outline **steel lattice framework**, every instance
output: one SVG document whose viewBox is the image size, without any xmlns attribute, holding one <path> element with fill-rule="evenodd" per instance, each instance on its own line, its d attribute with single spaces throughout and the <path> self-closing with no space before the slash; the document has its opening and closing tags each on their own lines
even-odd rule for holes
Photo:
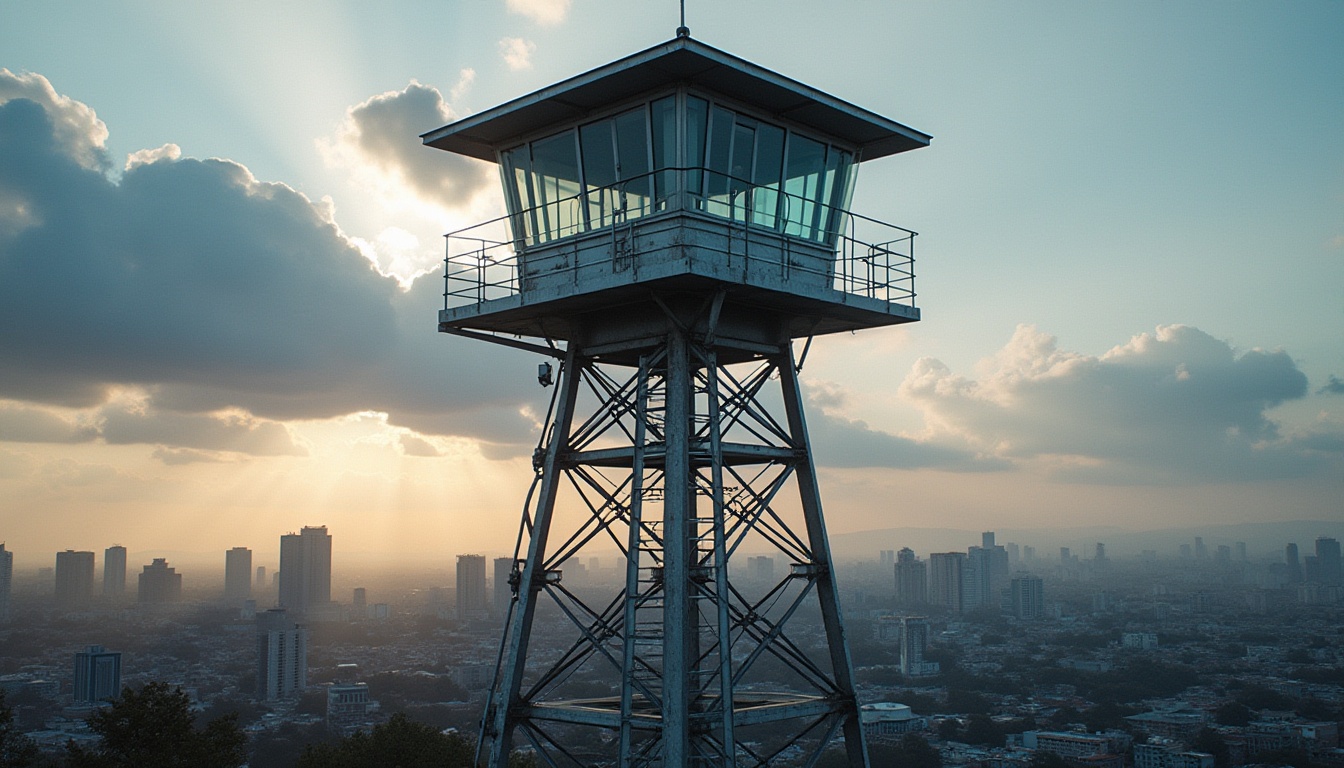
<svg viewBox="0 0 1344 768">
<path fill-rule="evenodd" d="M 841 731 L 852 766 L 867 765 L 821 505 L 792 348 L 788 343 L 729 365 L 721 364 L 712 326 L 695 334 L 673 319 L 666 337 L 639 352 L 636 365 L 599 362 L 572 343 L 564 355 L 515 550 L 514 589 L 496 675 L 482 723 L 479 759 L 504 767 L 511 747 L 529 744 L 550 766 L 761 766 L 778 764 L 787 753 L 791 764 L 811 765 Z M 616 595 L 596 600 L 566 586 L 563 565 L 586 546 L 602 539 L 624 555 L 625 585 Z M 540 609 L 568 627 L 573 640 L 557 657 L 529 658 Z M 789 566 L 786 573 L 750 588 L 737 586 L 746 554 L 765 551 Z M 610 680 L 613 695 L 583 698 L 565 696 L 565 684 L 576 676 Z M 580 511 L 560 524 L 557 500 Z"/>
</svg>

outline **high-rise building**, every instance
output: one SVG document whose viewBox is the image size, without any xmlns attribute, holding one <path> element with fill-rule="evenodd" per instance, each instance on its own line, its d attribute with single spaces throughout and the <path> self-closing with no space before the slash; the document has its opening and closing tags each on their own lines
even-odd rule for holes
<svg viewBox="0 0 1344 768">
<path fill-rule="evenodd" d="M 1237 561 L 1244 562 L 1248 560 L 1247 542 L 1239 541 L 1234 543 L 1235 554 Z"/>
<path fill-rule="evenodd" d="M 991 532 L 982 532 L 982 541 L 981 548 L 990 549 L 996 546 L 995 540 L 996 536 L 995 532 L 989 531 Z"/>
<path fill-rule="evenodd" d="M 897 551 L 894 567 L 896 598 L 898 604 L 908 606 L 927 604 L 928 596 L 928 568 L 925 562 L 918 560 L 913 550 L 907 547 Z"/>
<path fill-rule="evenodd" d="M 240 605 L 251 596 L 252 564 L 252 551 L 245 547 L 235 547 L 226 551 L 224 599 L 231 604 Z"/>
<path fill-rule="evenodd" d="M 1315 542 L 1316 560 L 1317 569 L 1321 583 L 1333 585 L 1344 583 L 1344 573 L 1341 569 L 1341 548 L 1338 540 L 1327 537 L 1318 537 Z"/>
<path fill-rule="evenodd" d="M 138 578 L 138 602 L 155 604 L 175 602 L 181 598 L 182 586 L 182 575 L 169 566 L 165 558 L 155 558 L 150 565 L 146 565 Z"/>
<path fill-rule="evenodd" d="M 1045 613 L 1043 587 L 1043 579 L 1027 574 L 1019 574 L 1011 580 L 1011 598 L 1013 615 L 1020 619 L 1040 619 Z"/>
<path fill-rule="evenodd" d="M 932 553 L 929 557 L 929 604 L 943 607 L 953 612 L 960 613 L 963 609 L 963 570 L 967 557 L 966 553 L 956 552 Z"/>
<path fill-rule="evenodd" d="M 127 549 L 123 546 L 115 545 L 105 549 L 103 584 L 102 589 L 104 596 L 117 597 L 124 595 L 126 590 L 127 560 Z"/>
<path fill-rule="evenodd" d="M 284 608 L 276 608 L 256 614 L 258 640 L 257 698 L 269 701 L 298 698 L 306 687 L 308 633 L 305 628 L 293 622 Z"/>
<path fill-rule="evenodd" d="M 286 534 L 281 537 L 280 547 L 279 606 L 301 615 L 314 608 L 327 606 L 331 601 L 332 539 L 325 526 L 302 528 L 299 534 Z"/>
<path fill-rule="evenodd" d="M 767 555 L 749 556 L 747 560 L 747 575 L 750 580 L 766 583 L 773 582 L 774 578 L 774 558 Z"/>
<path fill-rule="evenodd" d="M 485 556 L 472 554 L 457 556 L 456 580 L 457 614 L 459 619 L 479 619 L 486 613 L 487 605 L 485 582 Z"/>
<path fill-rule="evenodd" d="M 1010 575 L 1007 553 L 1002 546 L 992 545 L 988 547 L 969 547 L 963 571 L 963 610 L 970 610 L 983 606 L 998 609 L 1001 594 L 1008 586 Z M 985 533 L 983 539 L 992 542 L 994 533 Z"/>
<path fill-rule="evenodd" d="M 13 567 L 13 552 L 6 550 L 4 543 L 0 543 L 0 623 L 6 623 L 10 620 L 11 612 L 12 579 Z"/>
<path fill-rule="evenodd" d="M 358 587 L 353 589 L 352 602 L 352 617 L 360 619 L 367 618 L 367 590 L 363 587 Z"/>
<path fill-rule="evenodd" d="M 930 628 L 929 622 L 925 617 L 909 616 L 901 618 L 900 667 L 902 674 L 908 677 L 920 677 L 939 674 L 940 668 L 939 663 L 925 661 L 924 656 L 928 643 Z"/>
<path fill-rule="evenodd" d="M 1194 546 L 1195 558 L 1198 560 L 1206 560 L 1208 557 L 1208 552 L 1206 546 L 1202 537 L 1194 537 Z"/>
<path fill-rule="evenodd" d="M 91 597 L 94 580 L 94 553 L 90 551 L 79 551 L 67 550 L 56 554 L 55 581 L 55 599 L 58 604 L 67 607 L 77 606 L 84 603 Z"/>
<path fill-rule="evenodd" d="M 889 573 L 895 562 L 895 554 L 894 550 L 880 550 L 879 555 L 879 565 L 882 570 Z"/>
<path fill-rule="evenodd" d="M 351 735 L 355 732 L 369 728 L 371 724 L 369 716 L 370 701 L 367 683 L 335 683 L 327 687 L 326 716 L 326 725 L 329 730 L 342 737 Z"/>
<path fill-rule="evenodd" d="M 266 575 L 267 575 L 265 566 L 260 566 L 256 567 L 255 584 L 256 587 L 264 590 L 267 586 Z"/>
<path fill-rule="evenodd" d="M 513 596 L 513 587 L 510 582 L 512 576 L 515 560 L 511 557 L 494 558 L 493 565 L 493 607 L 496 616 L 503 617 L 507 612 Z"/>
<path fill-rule="evenodd" d="M 1098 541 L 1095 545 L 1095 551 L 1094 560 L 1096 565 L 1104 564 L 1107 560 L 1105 548 L 1105 544 Z"/>
<path fill-rule="evenodd" d="M 121 692 L 121 652 L 108 652 L 102 645 L 90 645 L 83 651 L 75 654 L 73 694 L 75 702 L 92 703 L 101 702 L 118 697 Z"/>
<path fill-rule="evenodd" d="M 1285 560 L 1287 567 L 1287 576 L 1289 583 L 1301 583 L 1304 579 L 1302 565 L 1299 559 L 1299 553 L 1297 543 L 1288 543 L 1285 548 Z"/>
</svg>

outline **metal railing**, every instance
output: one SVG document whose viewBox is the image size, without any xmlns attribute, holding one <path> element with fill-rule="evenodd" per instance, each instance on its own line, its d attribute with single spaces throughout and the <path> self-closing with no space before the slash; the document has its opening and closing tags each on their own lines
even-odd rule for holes
<svg viewBox="0 0 1344 768">
<path fill-rule="evenodd" d="M 787 275 L 797 271 L 829 278 L 835 290 L 892 304 L 914 306 L 914 231 L 776 189 L 757 185 L 703 168 L 659 169 L 638 177 L 500 217 L 446 234 L 444 308 L 473 305 L 521 293 L 520 265 L 531 251 L 547 250 L 554 244 L 591 233 L 611 232 L 614 246 L 618 230 L 655 217 L 694 214 L 703 221 L 721 223 L 741 244 L 745 254 L 731 253 L 731 238 L 725 258 L 780 265 Z M 782 247 L 782 258 L 788 260 L 792 243 L 803 249 L 831 248 L 835 261 L 823 271 L 752 254 L 751 239 L 760 235 L 772 236 Z M 719 181 L 721 192 L 708 194 L 687 191 L 686 178 Z M 566 268 L 576 272 L 601 266 L 597 264 L 578 265 L 577 261 Z M 629 192 L 638 183 L 655 195 Z"/>
</svg>

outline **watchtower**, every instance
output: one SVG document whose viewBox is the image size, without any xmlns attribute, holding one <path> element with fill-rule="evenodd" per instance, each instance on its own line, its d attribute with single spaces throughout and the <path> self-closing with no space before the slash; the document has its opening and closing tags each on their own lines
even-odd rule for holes
<svg viewBox="0 0 1344 768">
<path fill-rule="evenodd" d="M 912 232 L 848 211 L 858 163 L 926 146 L 929 136 L 704 44 L 680 29 L 677 38 L 423 135 L 426 145 L 500 164 L 508 215 L 449 235 L 440 331 L 526 349 L 561 362 L 514 553 L 504 638 L 481 729 L 478 758 L 494 768 L 504 768 L 511 748 L 529 743 L 550 765 L 701 766 L 809 765 L 841 734 L 850 766 L 868 766 L 798 375 L 813 336 L 916 321 Z M 580 579 L 581 554 L 619 551 L 620 585 L 604 592 L 591 573 Z M 543 361 L 538 378 L 550 385 L 553 365 Z"/>
</svg>

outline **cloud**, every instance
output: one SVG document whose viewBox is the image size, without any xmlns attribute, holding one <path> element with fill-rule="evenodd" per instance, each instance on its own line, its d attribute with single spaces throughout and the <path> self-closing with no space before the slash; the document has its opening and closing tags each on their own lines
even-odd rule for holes
<svg viewBox="0 0 1344 768">
<path fill-rule="evenodd" d="M 506 6 L 510 12 L 524 16 L 539 24 L 546 25 L 555 25 L 565 21 L 573 0 L 506 0 Z"/>
<path fill-rule="evenodd" d="M 151 453 L 152 457 L 169 466 L 175 466 L 198 463 L 223 463 L 228 460 L 219 453 L 182 448 L 172 448 L 158 447 Z"/>
<path fill-rule="evenodd" d="M 1193 327 L 1174 325 L 1139 335 L 1099 357 L 1061 351 L 1052 337 L 1029 326 L 1019 326 L 1009 344 L 981 365 L 976 379 L 959 376 L 935 359 L 920 359 L 900 387 L 900 395 L 920 406 L 935 441 L 955 442 L 1020 463 L 1035 462 L 1063 479 L 1102 482 L 1137 482 L 1140 478 L 1169 483 L 1297 477 L 1320 470 L 1323 462 L 1338 462 L 1340 455 L 1322 455 L 1319 436 L 1309 446 L 1301 436 L 1284 435 L 1266 412 L 1274 406 L 1306 396 L 1306 378 L 1284 351 L 1251 350 L 1239 354 L 1227 344 Z"/>
<path fill-rule="evenodd" d="M 467 206 L 477 195 L 494 190 L 496 177 L 493 166 L 482 161 L 424 147 L 418 136 L 457 119 L 456 115 L 437 89 L 413 81 L 402 90 L 384 92 L 350 108 L 334 139 L 319 144 L 329 158 L 346 167 L 370 166 L 385 176 L 388 184 L 409 186 L 426 202 L 445 207 Z M 474 70 L 464 70 L 458 84 L 463 90 L 474 80 Z"/>
<path fill-rule="evenodd" d="M 6 228 L 0 216 L 0 398 L 22 403 L 58 406 L 96 417 L 125 388 L 146 392 L 143 416 L 108 411 L 104 435 L 113 442 L 143 441 L 203 450 L 290 450 L 267 426 L 220 423 L 217 414 L 235 410 L 264 421 L 328 418 L 361 411 L 388 412 L 390 422 L 423 433 L 482 439 L 525 453 L 535 440 L 534 427 L 520 409 L 538 397 L 525 374 L 531 363 L 525 355 L 436 333 L 436 312 L 442 304 L 442 282 L 423 278 L 406 290 L 377 271 L 331 218 L 331 212 L 283 184 L 262 182 L 233 161 L 188 159 L 166 148 L 138 154 L 117 182 L 108 177 L 105 157 L 88 164 L 75 159 L 83 149 L 103 150 L 60 126 L 55 117 L 94 113 L 59 96 L 42 103 L 15 97 L 0 105 L 0 201 L 23 200 L 25 226 Z M 400 97 L 369 101 L 354 119 L 369 151 L 393 161 L 410 158 L 390 144 L 397 108 L 420 99 L 436 110 L 433 90 L 411 87 Z M 25 435 L 60 434 L 69 428 L 42 416 L 7 413 L 11 421 L 23 415 Z M 431 163 L 437 153 L 420 148 Z"/>
<path fill-rule="evenodd" d="M 1320 388 L 1317 393 L 1324 395 L 1344 395 L 1344 381 L 1337 376 L 1331 374 L 1328 378 L 1327 383 Z"/>
<path fill-rule="evenodd" d="M 531 57 L 535 50 L 536 46 L 534 42 L 520 38 L 508 37 L 500 40 L 498 44 L 499 53 L 509 68 L 516 71 L 532 68 Z"/>
<path fill-rule="evenodd" d="M 104 149 L 109 133 L 106 126 L 87 105 L 57 93 L 49 81 L 41 75 L 33 73 L 16 74 L 7 69 L 0 68 L 0 105 L 12 100 L 23 99 L 41 105 L 50 118 L 57 146 L 68 157 L 86 169 L 98 170 L 107 168 L 107 160 Z"/>
<path fill-rule="evenodd" d="M 52 443 L 76 443 L 89 442 L 96 438 L 99 430 L 93 425 L 48 409 L 30 406 L 20 403 L 0 403 L 0 440 L 11 442 Z"/>
<path fill-rule="evenodd" d="M 147 410 L 136 407 L 109 407 L 102 410 L 101 436 L 108 444 L 155 444 L 173 447 L 237 452 L 256 456 L 307 455 L 307 450 L 298 443 L 285 424 L 263 420 L 241 413 L 215 415 L 165 412 L 161 410 Z"/>
<path fill-rule="evenodd" d="M 123 170 L 128 171 L 138 166 L 166 160 L 173 161 L 180 159 L 183 153 L 177 144 L 167 143 L 155 149 L 143 149 L 129 154 Z"/>
<path fill-rule="evenodd" d="M 444 455 L 433 444 L 422 438 L 407 434 L 402 434 L 399 438 L 399 443 L 403 454 L 409 456 L 435 458 Z"/>
<path fill-rule="evenodd" d="M 926 468 L 953 471 L 996 471 L 1009 469 L 1011 464 L 1001 459 L 979 457 L 970 451 L 923 442 L 873 429 L 867 423 L 818 412 L 808 418 L 808 433 L 816 461 L 824 466 L 834 468 L 882 468 L 915 469 Z"/>
</svg>

